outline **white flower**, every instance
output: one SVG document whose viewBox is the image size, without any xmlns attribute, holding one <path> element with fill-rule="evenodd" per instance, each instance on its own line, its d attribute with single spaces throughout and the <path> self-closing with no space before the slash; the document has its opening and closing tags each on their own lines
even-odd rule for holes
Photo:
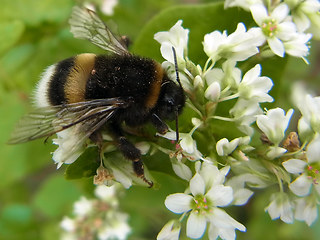
<svg viewBox="0 0 320 240">
<path fill-rule="evenodd" d="M 164 226 L 157 236 L 157 240 L 177 240 L 179 239 L 180 229 L 181 231 L 181 226 L 179 222 L 174 220 L 172 220 L 165 224 Z"/>
<path fill-rule="evenodd" d="M 62 221 L 61 220 L 60 226 L 63 230 L 69 232 L 73 232 L 76 228 L 76 224 L 74 220 L 70 218 L 65 216 Z"/>
<path fill-rule="evenodd" d="M 107 200 L 115 197 L 116 192 L 115 187 L 114 185 L 110 187 L 104 186 L 105 185 L 100 185 L 96 187 L 94 192 L 96 196 L 102 200 Z"/>
<path fill-rule="evenodd" d="M 114 11 L 114 7 L 118 4 L 118 0 L 100 0 L 99 3 L 99 7 L 102 13 L 109 16 L 113 15 Z M 91 2 L 84 2 L 84 6 L 89 9 L 93 11 L 97 11 L 96 8 L 95 4 L 94 4 Z"/>
<path fill-rule="evenodd" d="M 291 15 L 296 25 L 299 32 L 303 32 L 310 28 L 311 24 L 316 24 L 318 23 L 315 21 L 318 17 L 318 21 L 320 21 L 319 15 L 320 7 L 320 2 L 317 0 L 286 0 L 285 2 L 287 3 L 291 10 Z"/>
<path fill-rule="evenodd" d="M 272 102 L 273 98 L 269 95 L 268 94 L 269 90 L 272 88 L 273 84 L 272 80 L 270 78 L 266 77 L 260 77 L 261 71 L 261 67 L 258 63 L 257 65 L 248 71 L 244 76 L 242 80 L 239 85 L 239 91 L 240 97 L 241 97 L 248 100 L 254 100 L 258 102 Z"/>
<path fill-rule="evenodd" d="M 309 226 L 316 220 L 318 215 L 317 202 L 316 198 L 315 198 L 312 196 L 308 197 L 300 198 L 296 200 L 295 211 L 295 219 L 302 221 L 305 221 L 308 225 Z"/>
<path fill-rule="evenodd" d="M 96 196 L 104 202 L 109 204 L 109 206 L 114 208 L 118 206 L 118 200 L 116 196 L 116 185 L 109 186 L 103 185 L 98 185 L 95 189 L 94 193 L 95 195 Z"/>
<path fill-rule="evenodd" d="M 115 212 L 116 213 L 109 214 L 111 215 L 106 217 L 108 218 L 106 222 L 107 223 L 104 227 L 104 228 L 100 229 L 98 233 L 98 239 L 101 240 L 108 240 L 112 239 L 123 240 L 127 239 L 127 238 L 131 231 L 131 229 L 127 222 L 128 220 L 128 216 L 127 214 Z"/>
<path fill-rule="evenodd" d="M 228 172 L 229 168 L 225 168 L 219 171 L 217 167 L 205 162 L 201 167 L 200 171 L 196 173 L 190 181 L 189 187 L 192 195 L 181 193 L 172 194 L 168 196 L 165 201 L 166 207 L 171 211 L 178 214 L 189 213 L 189 216 L 187 222 L 187 236 L 191 238 L 199 238 L 205 233 L 207 222 L 211 224 L 209 231 L 209 238 L 214 239 L 218 236 L 222 237 L 227 236 L 233 236 L 233 238 L 228 237 L 224 239 L 234 239 L 235 234 L 234 233 L 235 229 L 239 229 L 241 231 L 245 231 L 245 227 L 241 224 L 232 218 L 225 212 L 219 208 L 230 204 L 233 199 L 232 188 L 228 186 L 224 186 L 223 184 L 225 176 Z M 220 174 L 213 174 L 217 172 Z"/>
<path fill-rule="evenodd" d="M 320 161 L 320 135 L 317 133 L 313 140 L 307 145 L 306 152 L 307 162 L 299 159 L 291 159 L 286 161 L 282 163 L 284 167 L 289 173 L 296 174 L 300 174 L 293 182 L 289 184 L 289 187 L 292 192 L 298 196 L 305 196 L 309 195 L 313 186 L 320 195 L 320 185 L 319 187 L 320 174 L 318 165 Z"/>
<path fill-rule="evenodd" d="M 84 217 L 90 213 L 93 208 L 93 204 L 92 201 L 91 201 L 86 198 L 82 196 L 79 201 L 75 202 L 73 211 L 75 215 L 80 217 Z"/>
<path fill-rule="evenodd" d="M 195 143 L 191 135 L 189 134 L 185 134 L 187 135 L 182 136 L 182 138 L 180 142 L 180 146 L 181 146 L 183 150 L 190 154 L 194 152 L 195 148 Z"/>
<path fill-rule="evenodd" d="M 196 128 L 200 126 L 196 126 L 188 133 L 179 133 L 180 146 L 184 152 L 184 156 L 185 155 L 191 158 L 188 159 L 193 161 L 197 160 L 202 159 L 202 155 L 198 149 L 197 148 L 197 144 L 195 140 L 193 140 L 192 135 L 192 134 Z M 172 140 L 176 140 L 176 132 L 171 130 L 166 133 L 167 134 L 161 135 L 159 135 L 167 139 Z"/>
<path fill-rule="evenodd" d="M 270 48 L 277 56 L 283 57 L 285 52 L 283 41 L 287 41 L 291 39 L 296 33 L 296 27 L 294 23 L 288 20 L 289 9 L 287 5 L 283 3 L 281 3 L 269 14 L 266 8 L 263 4 L 255 4 L 252 6 L 250 8 L 253 18 L 260 28 L 259 31 L 259 35 L 263 37 L 267 41 Z"/>
<path fill-rule="evenodd" d="M 284 42 L 284 47 L 286 52 L 290 55 L 295 57 L 299 57 L 303 58 L 306 63 L 308 63 L 306 59 L 305 58 L 309 53 L 309 48 L 307 45 L 312 36 L 311 34 L 296 33 L 289 41 Z"/>
<path fill-rule="evenodd" d="M 173 52 L 172 47 L 174 47 L 176 52 L 177 57 L 178 65 L 180 65 L 180 63 L 185 61 L 184 58 L 187 52 L 188 37 L 189 31 L 188 29 L 184 29 L 182 26 L 182 20 L 180 20 L 168 31 L 159 32 L 154 35 L 154 39 L 160 43 L 161 44 L 161 48 L 160 48 L 163 58 L 170 62 L 170 63 L 174 64 Z"/>
<path fill-rule="evenodd" d="M 242 99 L 243 98 L 239 98 L 233 108 L 229 111 L 232 116 L 234 117 L 234 121 L 236 122 L 237 126 L 238 129 L 249 136 L 251 136 L 254 132 L 251 126 L 252 123 L 256 121 L 256 117 L 257 115 L 262 113 L 262 109 L 260 107 L 259 103 L 255 101 Z"/>
<path fill-rule="evenodd" d="M 287 149 L 281 147 L 275 146 L 269 146 L 267 150 L 266 156 L 270 159 L 274 159 L 280 157 L 287 152 Z"/>
<path fill-rule="evenodd" d="M 111 171 L 110 172 L 111 179 L 107 179 L 104 183 L 105 185 L 110 186 L 114 184 L 114 183 L 113 179 L 122 184 L 123 187 L 127 189 L 131 187 L 133 182 L 139 185 L 146 186 L 148 185 L 143 179 L 137 176 L 132 170 L 132 162 L 129 161 L 120 155 L 120 154 L 115 157 L 114 156 L 109 158 L 104 157 L 104 164 L 107 169 Z M 144 172 L 145 172 L 146 179 L 149 179 L 149 174 L 148 170 L 145 166 L 144 168 Z"/>
<path fill-rule="evenodd" d="M 266 211 L 268 212 L 272 220 L 279 218 L 284 222 L 287 223 L 293 223 L 294 218 L 293 217 L 293 206 L 289 199 L 288 195 L 285 193 L 282 192 L 274 194 L 271 197 L 272 200 L 265 210 Z"/>
<path fill-rule="evenodd" d="M 77 235 L 75 233 L 69 232 L 64 232 L 61 236 L 60 240 L 77 240 L 79 239 Z"/>
<path fill-rule="evenodd" d="M 311 140 L 309 136 L 313 136 L 315 130 L 320 129 L 320 118 L 319 116 L 320 112 L 319 107 L 320 109 L 320 97 L 313 97 L 307 92 L 306 87 L 303 83 L 297 82 L 293 87 L 291 96 L 291 100 L 299 109 L 302 115 L 298 123 L 298 127 L 299 137 L 302 141 Z"/>
<path fill-rule="evenodd" d="M 301 121 L 305 122 L 305 124 L 311 127 L 315 132 L 319 132 L 320 134 L 320 97 L 313 97 L 310 95 L 306 95 L 304 99 L 298 105 L 298 107 L 302 115 L 301 119 L 299 121 L 299 126 Z"/>
<path fill-rule="evenodd" d="M 57 138 L 52 140 L 54 144 L 58 145 L 58 147 L 54 152 L 52 158 L 57 164 L 57 168 L 60 168 L 63 163 L 70 164 L 77 160 L 78 157 L 84 152 L 87 139 L 83 137 L 84 132 L 83 134 L 79 131 L 81 124 L 79 125 L 79 124 L 74 126 L 57 133 Z"/>
<path fill-rule="evenodd" d="M 233 177 L 227 181 L 226 185 L 231 186 L 233 190 L 233 196 L 234 198 L 232 204 L 235 205 L 243 205 L 247 203 L 247 202 L 253 194 L 254 192 L 246 188 L 245 187 L 246 182 L 251 180 L 251 178 L 247 178 L 249 174 L 245 175 L 238 175 Z M 256 183 L 257 183 L 257 181 L 253 181 Z"/>
<path fill-rule="evenodd" d="M 240 138 L 237 138 L 233 140 L 230 142 L 229 141 L 227 138 L 223 138 L 218 141 L 216 145 L 216 149 L 219 156 L 225 156 L 229 155 L 236 149 L 240 142 Z"/>
<path fill-rule="evenodd" d="M 102 2 L 101 11 L 106 15 L 113 15 L 114 9 L 114 7 L 118 4 L 118 0 L 103 0 Z"/>
<path fill-rule="evenodd" d="M 256 28 L 251 28 L 250 30 L 246 31 L 245 25 L 243 23 L 239 23 L 235 32 L 227 36 L 226 30 L 222 33 L 218 31 L 213 32 L 205 35 L 203 44 L 205 53 L 209 56 L 214 63 L 222 57 L 235 61 L 242 61 L 258 53 L 259 51 L 257 47 L 261 45 L 264 39 L 259 35 Z"/>
<path fill-rule="evenodd" d="M 217 82 L 213 82 L 213 83 L 209 85 L 209 86 L 206 90 L 204 94 L 207 99 L 213 102 L 218 102 L 218 101 L 220 97 L 221 88 L 219 83 Z"/>
<path fill-rule="evenodd" d="M 293 113 L 293 109 L 288 110 L 287 114 L 285 116 L 285 113 L 283 109 L 279 108 L 274 108 L 276 109 L 271 109 L 267 111 L 266 115 L 258 115 L 257 117 L 257 121 L 256 121 L 258 126 L 261 130 L 267 136 L 269 140 L 277 146 L 278 146 L 284 137 L 285 132 L 288 126 L 288 124 Z"/>
<path fill-rule="evenodd" d="M 212 90 L 217 92 L 217 94 L 221 95 L 217 91 L 213 89 L 209 90 L 211 88 L 216 88 L 211 86 L 212 84 L 217 83 L 219 84 L 219 88 L 223 90 L 221 94 L 224 94 L 220 97 L 224 97 L 229 95 L 233 93 L 231 90 L 236 90 L 238 87 L 241 80 L 241 71 L 240 69 L 236 67 L 236 63 L 235 61 L 227 60 L 222 65 L 222 69 L 218 68 L 214 68 L 206 71 L 205 74 L 205 79 L 209 87 L 206 91 L 205 96 L 209 99 L 211 98 L 210 97 L 215 95 L 216 94 L 211 94 Z M 229 88 L 230 90 L 228 91 Z"/>
<path fill-rule="evenodd" d="M 197 75 L 195 78 L 194 76 L 193 83 L 194 88 L 202 88 L 204 85 L 204 81 L 200 75 Z"/>
<path fill-rule="evenodd" d="M 226 0 L 224 3 L 224 8 L 227 9 L 225 8 L 235 7 L 237 6 L 242 8 L 248 11 L 250 10 L 250 6 L 254 5 L 252 4 L 261 3 L 262 5 L 263 1 L 261 0 Z"/>
<path fill-rule="evenodd" d="M 192 172 L 190 168 L 185 164 L 180 161 L 176 160 L 177 161 L 172 160 L 172 167 L 176 175 L 185 180 L 190 181 L 190 180 L 192 177 Z"/>
</svg>

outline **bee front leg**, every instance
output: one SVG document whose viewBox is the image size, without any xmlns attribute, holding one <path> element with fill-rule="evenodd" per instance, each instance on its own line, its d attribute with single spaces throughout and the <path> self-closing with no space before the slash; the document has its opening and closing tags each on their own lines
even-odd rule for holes
<svg viewBox="0 0 320 240">
<path fill-rule="evenodd" d="M 151 187 L 153 186 L 153 182 L 146 179 L 144 173 L 144 167 L 143 163 L 141 159 L 141 154 L 140 150 L 133 145 L 124 135 L 121 128 L 118 124 L 112 123 L 114 124 L 110 124 L 110 129 L 116 142 L 117 142 L 118 148 L 120 150 L 124 157 L 132 161 L 133 163 L 133 169 L 136 175 L 139 177 Z"/>
<path fill-rule="evenodd" d="M 154 125 L 157 130 L 158 133 L 163 134 L 167 133 L 168 132 L 168 128 L 167 124 L 162 121 L 154 112 L 151 117 L 151 121 L 153 125 Z"/>
</svg>

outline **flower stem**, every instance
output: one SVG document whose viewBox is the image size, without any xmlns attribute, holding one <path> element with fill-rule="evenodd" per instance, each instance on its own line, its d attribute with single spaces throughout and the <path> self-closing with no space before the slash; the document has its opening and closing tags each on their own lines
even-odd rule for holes
<svg viewBox="0 0 320 240">
<path fill-rule="evenodd" d="M 235 120 L 232 118 L 230 118 L 218 116 L 211 116 L 207 118 L 210 119 L 216 119 L 224 121 L 232 122 Z"/>
<path fill-rule="evenodd" d="M 239 93 L 235 93 L 235 94 L 229 96 L 219 99 L 219 102 L 230 100 L 234 99 L 238 97 L 239 97 Z"/>
</svg>

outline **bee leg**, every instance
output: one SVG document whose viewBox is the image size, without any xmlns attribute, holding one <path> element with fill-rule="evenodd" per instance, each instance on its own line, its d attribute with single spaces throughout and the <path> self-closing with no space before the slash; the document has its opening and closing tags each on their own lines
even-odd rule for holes
<svg viewBox="0 0 320 240">
<path fill-rule="evenodd" d="M 143 164 L 141 160 L 141 154 L 140 150 L 133 145 L 124 135 L 121 128 L 118 124 L 114 123 L 110 125 L 110 130 L 112 131 L 114 138 L 118 145 L 118 149 L 122 152 L 123 156 L 133 162 L 133 169 L 136 175 L 139 177 L 151 187 L 153 186 L 153 182 L 146 179 L 144 173 L 144 168 Z"/>
<path fill-rule="evenodd" d="M 158 133 L 163 134 L 164 134 L 168 131 L 168 127 L 166 123 L 164 123 L 154 112 L 151 117 L 151 122 L 155 127 L 156 128 Z"/>
</svg>

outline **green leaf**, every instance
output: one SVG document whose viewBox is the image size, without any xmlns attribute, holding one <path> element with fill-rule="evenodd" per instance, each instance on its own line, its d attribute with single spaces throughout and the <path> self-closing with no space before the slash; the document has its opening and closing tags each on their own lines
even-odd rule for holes
<svg viewBox="0 0 320 240">
<path fill-rule="evenodd" d="M 43 22 L 59 23 L 66 20 L 70 14 L 70 10 L 74 2 L 70 0 L 48 0 L 44 1 L 32 0 L 18 0 L 14 1 L 8 0 L 2 0 L 1 5 L 0 16 L 0 20 L 9 20 L 18 19 L 22 21 L 29 26 L 39 26 Z"/>
<path fill-rule="evenodd" d="M 10 48 L 15 45 L 22 35 L 24 31 L 25 27 L 22 21 L 16 20 L 15 21 L 11 21 L 3 22 L 0 23 L 0 55 Z"/>
<path fill-rule="evenodd" d="M 1 218 L 4 221 L 8 223 L 6 224 L 24 225 L 28 224 L 31 220 L 32 216 L 32 211 L 30 207 L 30 206 L 19 204 L 11 204 L 2 209 Z"/>
<path fill-rule="evenodd" d="M 18 99 L 18 95 L 9 94 L 0 88 L 0 112 L 5 113 L 5 117 L 1 120 L 0 127 L 1 134 L 0 137 L 0 144 L 2 147 L 0 148 L 1 164 L 0 173 L 1 177 L 0 186 L 0 190 L 21 179 L 40 168 L 49 163 L 52 164 L 51 157 L 49 151 L 53 149 L 49 143 L 48 146 L 43 146 L 43 140 L 39 140 L 28 143 L 17 145 L 8 145 L 6 144 L 15 125 L 18 120 L 24 113 L 22 100 Z"/>
<path fill-rule="evenodd" d="M 72 182 L 66 181 L 62 175 L 53 175 L 44 182 L 38 191 L 35 195 L 33 201 L 33 205 L 40 211 L 45 215 L 49 217 L 60 217 L 65 214 L 66 211 L 69 210 L 70 205 L 79 198 L 80 192 L 75 187 Z"/>
<path fill-rule="evenodd" d="M 75 162 L 68 166 L 65 172 L 65 178 L 69 180 L 74 179 L 85 178 L 94 176 L 96 173 L 96 171 L 100 164 L 98 160 L 99 160 L 99 156 L 97 147 L 91 147 L 86 149 L 86 150 Z"/>
</svg>

